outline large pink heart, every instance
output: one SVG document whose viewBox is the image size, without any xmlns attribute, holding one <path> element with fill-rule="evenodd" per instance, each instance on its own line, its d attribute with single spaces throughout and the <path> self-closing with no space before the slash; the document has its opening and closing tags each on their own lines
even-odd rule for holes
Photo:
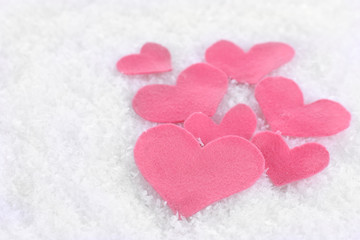
<svg viewBox="0 0 360 240">
<path fill-rule="evenodd" d="M 292 47 L 284 43 L 272 42 L 265 43 L 256 45 L 251 48 L 249 52 L 246 53 L 239 47 L 230 41 L 222 40 L 217 42 L 208 48 L 205 55 L 206 61 L 222 70 L 230 77 L 240 82 L 245 82 L 251 84 L 256 84 L 259 80 L 272 71 L 278 68 L 292 59 L 295 53 Z"/>
<path fill-rule="evenodd" d="M 278 186 L 284 185 L 295 181 L 310 177 L 323 170 L 329 164 L 329 154 L 325 147 L 316 143 L 308 143 L 294 148 L 290 150 L 286 143 L 281 136 L 272 132 L 262 132 L 255 135 L 252 141 L 261 151 L 265 159 L 265 168 L 268 168 L 267 174 L 274 184 Z"/>
<path fill-rule="evenodd" d="M 206 115 L 202 113 L 193 113 L 190 117 L 185 120 L 184 124 L 184 128 L 193 134 L 196 138 L 200 138 L 201 142 L 205 144 L 217 138 L 224 136 L 231 135 L 235 135 L 249 139 L 251 138 L 256 128 L 257 121 L 257 117 L 250 107 L 244 104 L 238 104 L 227 112 L 223 118 L 220 124 L 215 123 Z"/>
<path fill-rule="evenodd" d="M 260 82 L 255 89 L 255 96 L 269 125 L 273 131 L 280 131 L 283 135 L 303 137 L 328 136 L 335 134 L 345 129 L 349 126 L 351 118 L 350 114 L 343 106 L 336 102 L 329 100 L 323 99 L 304 106 L 303 94 L 297 84 L 292 80 L 281 77 L 269 77 Z"/>
<path fill-rule="evenodd" d="M 133 100 L 133 107 L 136 113 L 145 119 L 155 122 L 183 122 L 188 116 L 194 112 L 202 112 L 211 117 L 216 111 L 218 105 L 226 92 L 228 84 L 227 76 L 221 71 L 205 63 L 199 63 L 190 66 L 182 72 L 180 74 L 177 80 L 176 86 L 162 85 L 149 85 L 142 88 L 138 91 Z"/>
<path fill-rule="evenodd" d="M 264 160 L 262 155 L 255 145 L 240 137 L 234 136 L 228 136 L 220 138 L 211 142 L 202 148 L 197 141 L 189 132 L 182 128 L 171 124 L 165 124 L 150 129 L 142 134 L 139 138 L 135 146 L 134 153 L 135 161 L 140 171 L 144 177 L 168 204 L 171 209 L 183 216 L 188 217 L 194 214 L 209 205 L 224 198 L 248 188 L 253 185 L 262 174 L 264 170 Z"/>
<path fill-rule="evenodd" d="M 141 49 L 140 54 L 132 54 L 124 57 L 120 59 L 117 63 L 117 69 L 121 72 L 128 75 L 144 74 L 164 72 L 172 70 L 171 63 L 171 57 L 169 52 L 166 48 L 161 45 L 154 43 L 145 43 Z"/>
</svg>

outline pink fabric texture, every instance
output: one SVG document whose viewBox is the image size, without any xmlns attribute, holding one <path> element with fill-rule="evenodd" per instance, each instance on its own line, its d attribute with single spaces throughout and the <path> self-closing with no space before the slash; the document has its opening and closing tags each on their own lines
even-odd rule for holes
<svg viewBox="0 0 360 240">
<path fill-rule="evenodd" d="M 288 62 L 294 57 L 295 52 L 291 46 L 283 43 L 271 42 L 259 44 L 252 47 L 249 52 L 245 53 L 240 47 L 229 41 L 221 40 L 209 47 L 206 51 L 205 58 L 208 63 L 224 71 L 229 77 L 234 79 L 241 83 L 255 84 L 266 75 Z"/>
<path fill-rule="evenodd" d="M 205 144 L 217 138 L 228 135 L 235 135 L 249 139 L 251 138 L 256 128 L 257 119 L 255 114 L 251 108 L 244 104 L 238 104 L 229 110 L 225 115 L 222 120 L 220 124 L 213 123 L 213 120 L 206 115 L 202 113 L 193 113 L 184 123 L 184 128 L 193 134 L 196 138 L 200 138 L 201 142 Z"/>
<path fill-rule="evenodd" d="M 133 107 L 136 113 L 147 120 L 155 122 L 182 122 L 191 114 L 195 112 L 202 112 L 209 116 L 215 114 L 217 107 L 227 90 L 228 84 L 228 80 L 226 74 L 210 65 L 205 63 L 198 63 L 191 66 L 181 72 L 177 80 L 176 86 L 162 85 L 149 85 L 142 88 L 138 91 L 133 100 Z"/>
<path fill-rule="evenodd" d="M 201 147 L 195 138 L 186 130 L 178 126 L 170 124 L 155 126 L 143 133 L 139 138 L 135 146 L 134 153 L 135 161 L 142 175 L 167 203 L 170 208 L 176 213 L 177 211 L 181 216 L 189 217 L 207 206 L 215 202 L 248 188 L 253 185 L 262 174 L 264 170 L 264 159 L 257 147 L 250 142 L 240 137 L 234 136 L 228 136 L 220 138 L 211 142 L 204 147 Z"/>
<path fill-rule="evenodd" d="M 269 77 L 260 82 L 255 89 L 255 96 L 268 123 L 273 131 L 280 131 L 282 135 L 304 137 L 312 137 L 329 136 L 337 133 L 349 127 L 351 118 L 350 114 L 343 106 L 336 102 L 329 100 L 323 99 L 304 106 L 303 94 L 297 84 L 292 80 L 281 77 Z"/>
<path fill-rule="evenodd" d="M 120 59 L 117 63 L 117 67 L 118 71 L 128 75 L 146 74 L 163 72 L 172 71 L 171 60 L 171 56 L 168 50 L 164 46 L 154 43 L 145 43 L 141 49 L 140 54 L 132 54 L 124 57 Z"/>
<path fill-rule="evenodd" d="M 262 132 L 255 135 L 252 141 L 261 151 L 265 159 L 265 168 L 268 168 L 267 174 L 274 184 L 278 186 L 284 185 L 296 181 L 310 177 L 316 174 L 326 168 L 329 162 L 329 154 L 325 147 L 316 143 L 308 143 L 294 148 L 290 150 L 286 143 L 281 136 L 272 132 Z"/>
</svg>

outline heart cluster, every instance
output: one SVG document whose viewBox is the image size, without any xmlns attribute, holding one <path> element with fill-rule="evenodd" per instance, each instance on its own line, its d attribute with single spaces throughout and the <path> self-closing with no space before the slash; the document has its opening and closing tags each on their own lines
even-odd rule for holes
<svg viewBox="0 0 360 240">
<path fill-rule="evenodd" d="M 325 147 L 317 143 L 309 143 L 290 149 L 281 135 L 297 137 L 317 137 L 333 135 L 347 128 L 350 123 L 351 115 L 343 106 L 336 102 L 324 99 L 308 104 L 304 103 L 303 95 L 299 87 L 293 80 L 282 77 L 263 77 L 292 59 L 295 53 L 292 47 L 283 43 L 270 42 L 256 45 L 246 52 L 232 42 L 222 40 L 209 47 L 205 54 L 206 63 L 198 63 L 190 66 L 180 73 L 175 86 L 158 84 L 145 86 L 138 91 L 133 100 L 133 107 L 136 113 L 147 120 L 160 123 L 166 123 L 147 130 L 137 140 L 134 150 L 135 161 L 142 175 L 167 203 L 172 210 L 182 216 L 188 217 L 213 203 L 250 187 L 258 180 L 265 170 L 267 175 L 276 186 L 280 186 L 309 177 L 323 170 L 329 163 L 329 154 Z M 257 126 L 257 116 L 250 107 L 244 104 L 238 104 L 227 112 L 220 123 L 216 123 L 211 119 L 227 90 L 229 79 L 234 79 L 240 83 L 256 84 L 255 97 L 271 130 L 254 134 Z M 127 55 L 118 61 L 117 67 L 120 72 L 131 75 L 166 72 L 171 70 L 171 59 L 169 51 L 159 44 L 147 43 L 142 48 L 140 54 Z"/>
</svg>

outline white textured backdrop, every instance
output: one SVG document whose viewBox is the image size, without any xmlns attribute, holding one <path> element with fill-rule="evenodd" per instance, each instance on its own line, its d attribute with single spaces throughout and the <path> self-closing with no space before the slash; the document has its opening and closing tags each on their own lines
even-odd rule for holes
<svg viewBox="0 0 360 240">
<path fill-rule="evenodd" d="M 356 0 L 309 0 L 211 1 L 207 0 L 165 1 L 90 1 L 0 0 L 0 240 L 86 240 L 239 239 L 360 239 L 360 140 L 358 136 L 360 129 L 360 2 Z M 161 83 L 174 84 L 177 74 L 192 63 L 203 61 L 205 49 L 219 39 L 228 39 L 248 50 L 255 43 L 270 41 L 283 41 L 293 46 L 297 52 L 294 60 L 272 74 L 295 79 L 302 89 L 307 103 L 322 98 L 327 98 L 341 102 L 353 115 L 350 128 L 336 136 L 310 139 L 287 139 L 291 147 L 309 141 L 320 142 L 327 147 L 331 155 L 330 166 L 317 176 L 280 188 L 274 187 L 265 175 L 250 189 L 214 204 L 187 220 L 179 221 L 140 175 L 134 163 L 132 151 L 137 137 L 146 129 L 157 124 L 145 121 L 135 114 L 131 107 L 131 100 L 138 89 L 146 84 Z M 132 77 L 123 76 L 115 70 L 115 63 L 122 55 L 138 52 L 142 44 L 148 41 L 154 41 L 167 46 L 172 54 L 174 70 L 166 74 Z M 215 118 L 219 119 L 235 103 L 247 103 L 259 114 L 258 130 L 267 129 L 253 95 L 253 87 L 232 82 Z"/>
</svg>

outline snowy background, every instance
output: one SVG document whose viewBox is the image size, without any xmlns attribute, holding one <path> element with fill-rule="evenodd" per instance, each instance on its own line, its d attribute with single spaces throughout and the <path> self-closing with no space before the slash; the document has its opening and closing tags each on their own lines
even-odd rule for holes
<svg viewBox="0 0 360 240">
<path fill-rule="evenodd" d="M 357 135 L 360 131 L 360 2 L 356 0 L 298 0 L 178 1 L 91 1 L 0 0 L 0 240 L 88 240 L 237 239 L 349 239 L 360 239 L 360 141 Z M 273 186 L 265 174 L 253 187 L 210 206 L 187 220 L 178 221 L 165 204 L 140 175 L 135 165 L 132 151 L 137 137 L 146 129 L 157 124 L 145 121 L 135 114 L 131 106 L 131 99 L 140 87 L 155 83 L 173 84 L 178 74 L 191 64 L 203 61 L 206 48 L 219 39 L 228 39 L 247 50 L 254 44 L 269 41 L 282 41 L 296 48 L 296 56 L 290 63 L 271 74 L 292 78 L 300 85 L 307 103 L 323 98 L 339 101 L 352 113 L 352 127 L 332 137 L 307 139 L 286 138 L 291 147 L 311 140 L 324 144 L 330 152 L 331 160 L 329 167 L 314 177 L 279 188 Z M 164 74 L 128 77 L 117 72 L 115 68 L 116 61 L 126 54 L 138 52 L 143 43 L 148 41 L 159 42 L 171 51 L 174 70 Z M 224 98 L 215 117 L 219 120 L 229 108 L 238 103 L 247 103 L 259 114 L 258 130 L 267 129 L 253 95 L 253 87 L 231 82 L 228 93 Z"/>
</svg>

